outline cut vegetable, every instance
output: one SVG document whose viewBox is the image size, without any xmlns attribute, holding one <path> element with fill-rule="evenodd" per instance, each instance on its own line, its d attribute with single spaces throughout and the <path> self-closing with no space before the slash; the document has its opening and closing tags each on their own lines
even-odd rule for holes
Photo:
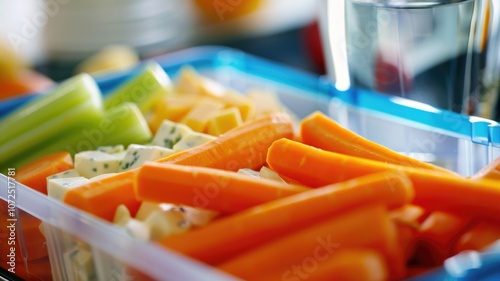
<svg viewBox="0 0 500 281">
<path fill-rule="evenodd" d="M 135 215 L 140 205 L 140 201 L 137 200 L 133 191 L 133 181 L 136 170 L 132 170 L 123 172 L 95 181 L 90 181 L 86 184 L 68 191 L 63 199 L 65 203 L 109 221 L 113 220 L 116 208 L 123 204 L 130 210 L 131 214 Z"/>
<path fill-rule="evenodd" d="M 343 249 L 351 247 L 365 247 L 379 251 L 391 267 L 395 267 L 393 255 L 397 249 L 394 226 L 390 220 L 384 207 L 380 205 L 367 205 L 340 215 L 332 217 L 308 227 L 291 233 L 284 233 L 282 237 L 248 251 L 218 266 L 218 268 L 246 280 L 259 280 L 260 276 L 279 271 L 284 272 L 300 262 L 306 257 L 319 253 L 328 256 L 334 254 L 337 249 Z M 391 272 L 391 276 L 395 276 L 395 272 Z"/>
<path fill-rule="evenodd" d="M 488 164 L 484 167 L 478 172 L 471 177 L 474 180 L 483 179 L 500 180 L 500 157 L 497 157 L 496 159 Z"/>
<path fill-rule="evenodd" d="M 57 152 L 40 158 L 21 168 L 16 173 L 16 180 L 21 183 L 29 187 L 42 193 L 47 194 L 47 177 L 55 174 L 69 170 L 73 168 L 73 163 L 71 155 L 67 152 Z"/>
<path fill-rule="evenodd" d="M 203 167 L 198 167 L 149 162 L 144 164 L 136 175 L 135 186 L 135 192 L 138 199 L 143 201 L 164 202 L 202 208 L 229 214 L 237 212 L 257 205 L 305 191 L 307 188 L 291 185 L 270 180 L 248 177 L 235 172 Z"/>
<path fill-rule="evenodd" d="M 159 162 L 177 164 L 208 167 L 234 171 L 243 168 L 257 169 L 265 164 L 265 159 L 269 146 L 276 140 L 282 138 L 289 138 L 293 137 L 293 123 L 291 118 L 288 114 L 282 113 L 277 113 L 260 119 L 249 122 L 222 135 L 212 141 L 191 149 L 177 153 L 169 157 L 159 160 Z"/>
<path fill-rule="evenodd" d="M 317 254 L 306 257 L 300 262 L 287 270 L 283 271 L 278 271 L 268 275 L 259 277 L 257 280 L 262 281 L 288 280 L 297 280 L 320 281 L 330 280 L 353 281 L 376 281 L 389 280 L 389 271 L 385 259 L 377 251 L 365 248 L 350 248 L 346 249 L 339 249 L 330 256 Z"/>
<path fill-rule="evenodd" d="M 453 253 L 457 254 L 463 251 L 469 250 L 476 251 L 484 251 L 489 246 L 496 241 L 500 239 L 500 225 L 495 222 L 484 220 L 482 220 L 462 234 L 458 241 Z"/>
<path fill-rule="evenodd" d="M 427 169 L 419 169 L 380 162 L 326 151 L 286 139 L 282 139 L 273 143 L 269 150 L 267 159 L 270 167 L 279 173 L 297 180 L 306 185 L 315 187 L 345 180 L 372 173 L 383 171 L 392 171 L 405 174 L 411 179 L 415 190 L 415 198 L 412 203 L 420 206 L 429 211 L 443 211 L 472 217 L 476 216 L 499 221 L 500 213 L 500 205 L 498 201 L 500 194 L 497 181 L 485 179 L 475 181 Z"/>
<path fill-rule="evenodd" d="M 137 104 L 143 114 L 148 113 L 152 108 L 155 102 L 171 92 L 173 86 L 168 76 L 158 63 L 154 62 L 148 62 L 142 72 L 116 89 L 112 92 L 105 96 L 104 105 L 106 109 L 110 109 L 124 103 L 129 102 Z"/>
<path fill-rule="evenodd" d="M 329 151 L 383 162 L 412 167 L 429 169 L 451 174 L 452 171 L 408 157 L 365 138 L 342 126 L 327 116 L 320 112 L 315 112 L 302 120 L 300 124 L 300 132 L 303 143 L 312 146 Z"/>
<path fill-rule="evenodd" d="M 214 264 L 228 259 L 233 256 L 276 238 L 301 229 L 326 218 L 333 218 L 345 211 L 354 208 L 375 203 L 383 204 L 392 208 L 400 206 L 411 201 L 413 194 L 409 181 L 404 177 L 389 173 L 379 173 L 352 180 L 315 189 L 257 206 L 236 214 L 222 218 L 202 228 L 180 235 L 167 238 L 159 242 L 164 246 L 207 263 Z"/>
<path fill-rule="evenodd" d="M 455 249 L 455 246 L 459 238 L 467 229 L 471 227 L 473 223 L 469 217 L 455 215 L 442 212 L 432 212 L 421 225 L 417 234 L 415 259 L 426 259 L 422 265 L 431 265 L 438 266 L 442 264 L 446 258 L 448 258 L 452 256 Z M 423 252 L 425 257 L 418 257 Z"/>
<path fill-rule="evenodd" d="M 55 150 L 49 151 L 45 150 L 45 146 L 50 143 L 66 137 L 69 132 L 83 129 L 98 123 L 102 118 L 101 98 L 100 93 L 94 81 L 88 75 L 79 75 L 65 82 L 52 92 L 22 107 L 0 121 L 0 131 L 3 132 L 0 141 L 0 150 L 2 154 L 0 158 L 0 171 L 4 170 L 6 166 L 18 168 L 38 158 L 63 149 L 63 147 L 59 147 Z"/>
</svg>

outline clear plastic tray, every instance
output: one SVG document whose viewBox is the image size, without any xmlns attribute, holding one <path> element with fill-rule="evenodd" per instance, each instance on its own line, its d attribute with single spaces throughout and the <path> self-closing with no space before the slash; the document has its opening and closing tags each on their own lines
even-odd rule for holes
<svg viewBox="0 0 500 281">
<path fill-rule="evenodd" d="M 396 97 L 390 97 L 362 91 L 339 92 L 323 78 L 296 70 L 231 49 L 216 47 L 197 47 L 156 58 L 173 80 L 180 68 L 188 64 L 203 74 L 213 78 L 227 86 L 242 91 L 252 88 L 264 89 L 277 93 L 282 102 L 287 105 L 299 118 L 317 110 L 327 113 L 341 123 L 363 136 L 395 150 L 448 168 L 469 176 L 500 155 L 500 125 L 492 121 L 457 114 Z M 14 197 L 8 198 L 7 187 L 12 180 L 0 173 L 0 204 L 13 198 L 17 215 L 15 236 L 19 240 L 16 246 L 20 248 L 16 257 L 16 266 L 23 267 L 36 276 L 36 263 L 41 261 L 29 256 L 24 246 L 28 241 L 23 241 L 22 223 L 31 215 L 41 220 L 46 243 L 39 247 L 46 247 L 50 261 L 53 280 L 79 280 L 74 269 L 64 260 L 74 243 L 84 243 L 92 255 L 91 265 L 95 273 L 94 280 L 235 280 L 235 278 L 172 252 L 129 237 L 110 224 L 47 197 L 15 182 Z M 95 77 L 104 95 L 137 73 L 138 68 L 124 73 Z M 33 95 L 7 101 L 0 105 L 0 114 L 6 114 L 20 104 L 37 96 Z M 10 233 L 4 230 L 6 221 L 1 224 L 0 237 L 7 238 Z M 433 280 L 440 280 L 449 273 L 445 268 L 439 273 L 444 274 Z M 1 254 L 2 268 L 9 269 Z M 34 277 L 30 280 L 44 280 Z"/>
</svg>

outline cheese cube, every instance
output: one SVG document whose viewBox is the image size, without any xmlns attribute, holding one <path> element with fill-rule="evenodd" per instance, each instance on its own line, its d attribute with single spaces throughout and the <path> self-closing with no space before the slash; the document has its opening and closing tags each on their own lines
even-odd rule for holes
<svg viewBox="0 0 500 281">
<path fill-rule="evenodd" d="M 155 135 L 150 145 L 162 146 L 167 148 L 172 149 L 175 144 L 180 141 L 182 137 L 192 132 L 192 131 L 187 125 L 173 122 L 168 120 L 164 120 Z"/>
<path fill-rule="evenodd" d="M 115 213 L 113 220 L 113 223 L 119 225 L 123 226 L 131 219 L 132 219 L 130 212 L 126 206 L 124 205 L 119 205 L 116 210 Z"/>
<path fill-rule="evenodd" d="M 285 107 L 278 98 L 276 94 L 272 92 L 261 91 L 255 90 L 251 90 L 247 95 L 247 97 L 254 101 L 255 109 L 255 118 L 260 118 L 268 115 L 275 112 L 281 112 L 286 111 Z"/>
<path fill-rule="evenodd" d="M 201 75 L 195 70 L 191 67 L 184 67 L 180 72 L 176 85 L 176 90 L 181 93 L 190 94 L 204 95 L 212 97 L 222 97 L 227 89 L 223 85 L 214 80 L 208 78 Z"/>
<path fill-rule="evenodd" d="M 79 177 L 80 176 L 78 172 L 74 169 L 69 169 L 71 170 L 68 170 L 55 174 L 52 175 L 47 177 L 47 180 L 52 179 L 60 178 L 64 178 Z"/>
<path fill-rule="evenodd" d="M 158 211 L 167 211 L 172 209 L 176 209 L 180 208 L 176 205 L 167 203 L 157 203 L 153 202 L 143 201 L 136 214 L 135 219 L 143 221 L 152 213 Z"/>
<path fill-rule="evenodd" d="M 89 181 L 84 177 L 72 177 L 70 178 L 56 178 L 47 180 L 47 192 L 49 197 L 57 200 L 62 201 L 67 191 L 82 185 Z"/>
<path fill-rule="evenodd" d="M 85 280 L 95 280 L 95 271 L 92 257 L 92 253 L 87 245 L 81 242 L 76 242 L 70 249 L 64 253 L 63 257 L 64 263 L 69 279 L 72 280 L 84 281 Z"/>
<path fill-rule="evenodd" d="M 149 122 L 151 129 L 156 132 L 164 120 L 168 120 L 178 122 L 199 102 L 199 97 L 196 95 L 172 95 L 159 100 L 154 110 L 154 114 Z"/>
<path fill-rule="evenodd" d="M 203 98 L 205 99 L 200 100 L 198 104 L 191 109 L 188 113 L 181 121 L 181 123 L 185 124 L 193 130 L 197 132 L 204 132 L 208 122 L 210 118 L 225 107 L 225 103 L 223 102 L 208 98 Z"/>
<path fill-rule="evenodd" d="M 145 162 L 157 160 L 167 156 L 173 154 L 173 150 L 164 147 L 156 146 L 139 145 L 135 144 L 130 144 L 127 149 L 125 157 L 123 159 L 120 164 L 119 170 L 120 172 L 130 170 L 142 166 Z"/>
<path fill-rule="evenodd" d="M 172 209 L 165 211 L 155 211 L 149 214 L 144 223 L 148 226 L 150 234 L 150 238 L 154 241 L 170 235 L 183 233 L 189 230 L 190 226 L 183 212 L 179 209 Z"/>
<path fill-rule="evenodd" d="M 243 124 L 240 112 L 236 107 L 232 107 L 220 111 L 210 119 L 208 123 L 207 130 L 208 134 L 215 136 L 218 136 Z"/>
<path fill-rule="evenodd" d="M 219 213 L 215 211 L 198 208 L 196 208 L 188 206 L 183 206 L 181 207 L 185 215 L 187 221 L 192 225 L 199 226 L 203 226 L 207 224 L 213 220 L 213 219 L 219 215 Z"/>
<path fill-rule="evenodd" d="M 254 177 L 260 177 L 260 173 L 257 171 L 253 170 L 249 168 L 242 168 L 237 171 L 237 173 L 246 175 Z"/>
<path fill-rule="evenodd" d="M 93 177 L 89 179 L 89 182 L 93 182 L 101 180 L 112 176 L 118 174 L 116 173 L 107 173 L 103 174 Z"/>
<path fill-rule="evenodd" d="M 279 174 L 267 167 L 263 166 L 260 170 L 259 174 L 261 178 L 269 179 L 284 183 L 286 183 L 286 181 L 281 178 Z"/>
<path fill-rule="evenodd" d="M 76 154 L 74 164 L 75 168 L 82 177 L 91 178 L 105 173 L 109 173 L 118 172 L 121 160 L 121 156 L 106 153 L 99 151 L 85 151 Z"/>
<path fill-rule="evenodd" d="M 178 143 L 174 145 L 173 150 L 175 152 L 177 152 L 189 149 L 200 145 L 205 143 L 216 139 L 216 137 L 206 134 L 195 132 L 194 132 L 187 135 L 181 139 Z"/>
<path fill-rule="evenodd" d="M 125 149 L 123 145 L 115 145 L 113 146 L 99 146 L 97 149 L 97 151 L 99 151 L 110 154 L 114 154 L 119 153 L 125 151 Z"/>
<path fill-rule="evenodd" d="M 224 95 L 222 99 L 226 104 L 227 107 L 236 107 L 240 112 L 241 117 L 244 122 L 251 119 L 255 113 L 255 107 L 254 100 L 248 97 L 236 92 L 232 90 L 228 90 Z"/>
<path fill-rule="evenodd" d="M 143 222 L 135 219 L 131 219 L 126 222 L 124 226 L 123 226 L 127 234 L 128 234 L 132 237 L 147 241 L 151 239 L 150 227 Z"/>
</svg>

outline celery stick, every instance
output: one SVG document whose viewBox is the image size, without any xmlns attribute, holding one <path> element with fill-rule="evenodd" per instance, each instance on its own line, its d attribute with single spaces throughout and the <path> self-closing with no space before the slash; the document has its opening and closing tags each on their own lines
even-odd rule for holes
<svg viewBox="0 0 500 281">
<path fill-rule="evenodd" d="M 105 116 L 109 121 L 117 127 L 110 133 L 106 135 L 102 144 L 103 146 L 110 145 L 122 144 L 125 146 L 134 143 L 140 144 L 148 142 L 152 139 L 152 133 L 144 116 L 136 104 L 127 102 L 118 107 L 116 107 L 106 111 Z"/>
<path fill-rule="evenodd" d="M 58 86 L 51 92 L 25 104 L 25 105 L 0 120 L 0 145 L 4 144 L 11 141 L 15 141 L 18 136 L 31 131 L 36 128 L 52 119 L 57 118 L 65 111 L 69 111 L 83 103 L 89 100 L 97 107 L 102 107 L 102 99 L 100 91 L 93 78 L 86 74 L 81 74 L 67 80 Z M 2 152 L 6 150 L 0 149 Z"/>
<path fill-rule="evenodd" d="M 122 144 L 126 146 L 133 143 L 141 144 L 146 143 L 151 139 L 152 134 L 142 114 L 135 104 L 126 103 L 106 112 L 101 120 L 93 120 L 88 126 L 77 128 L 72 128 L 31 150 L 22 154 L 7 165 L 0 165 L 0 171 L 4 171 L 8 167 L 21 167 L 36 159 L 48 154 L 63 150 L 69 152 L 73 155 L 78 152 L 86 150 L 95 150 L 98 146 Z"/>
<path fill-rule="evenodd" d="M 64 139 L 63 133 L 72 129 L 73 128 L 80 128 L 92 123 L 96 123 L 103 118 L 102 108 L 91 99 L 85 101 L 68 111 L 63 111 L 57 117 L 50 119 L 43 123 L 40 123 L 38 127 L 33 128 L 0 145 L 0 149 L 2 153 L 0 156 L 0 165 L 15 162 L 20 155 L 33 150 L 43 150 L 42 144 L 56 137 L 60 139 Z"/>
<path fill-rule="evenodd" d="M 142 72 L 109 94 L 104 99 L 104 105 L 107 110 L 125 102 L 131 102 L 137 104 L 142 113 L 145 114 L 151 110 L 156 100 L 166 95 L 171 92 L 173 87 L 170 79 L 166 73 L 157 62 L 149 62 Z"/>
</svg>

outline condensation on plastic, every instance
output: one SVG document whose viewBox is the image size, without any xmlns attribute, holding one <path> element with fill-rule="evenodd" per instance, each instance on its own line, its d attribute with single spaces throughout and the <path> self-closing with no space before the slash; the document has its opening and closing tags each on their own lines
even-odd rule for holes
<svg viewBox="0 0 500 281">
<path fill-rule="evenodd" d="M 493 121 L 460 115 L 408 100 L 361 91 L 340 92 L 335 89 L 326 79 L 296 70 L 231 49 L 216 47 L 198 47 L 155 58 L 174 80 L 178 72 L 183 66 L 190 65 L 202 74 L 213 78 L 227 86 L 243 92 L 249 89 L 260 89 L 276 93 L 282 102 L 301 118 L 315 111 L 325 112 L 342 124 L 363 136 L 402 153 L 451 169 L 465 175 L 470 175 L 500 155 L 500 125 Z M 115 280 L 112 278 L 132 280 L 234 280 L 233 278 L 204 265 L 146 242 L 131 238 L 114 226 L 53 200 L 18 183 L 16 189 L 17 207 L 42 220 L 53 274 L 54 280 L 73 280 L 71 269 L 64 263 L 64 254 L 74 242 L 86 244 L 92 253 L 96 280 Z M 95 78 L 104 95 L 139 72 L 142 65 L 132 70 Z M 7 196 L 7 177 L 0 175 L 0 198 L 5 201 Z M 11 105 L 24 103 L 35 95 L 5 102 Z M 0 105 L 0 114 L 6 114 L 16 107 L 7 108 Z"/>
</svg>

